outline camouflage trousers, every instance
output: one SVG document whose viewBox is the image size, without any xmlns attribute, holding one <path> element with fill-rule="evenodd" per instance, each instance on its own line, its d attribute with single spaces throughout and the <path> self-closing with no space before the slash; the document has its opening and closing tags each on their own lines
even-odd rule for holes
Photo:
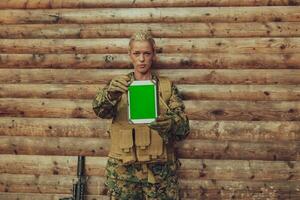
<svg viewBox="0 0 300 200">
<path fill-rule="evenodd" d="M 163 163 L 139 164 L 134 164 L 124 165 L 119 161 L 113 158 L 109 158 L 107 163 L 106 170 L 106 180 L 105 184 L 108 189 L 108 193 L 111 200 L 179 200 L 179 191 L 178 178 L 176 172 L 180 161 Z M 149 173 L 152 177 L 150 180 Z"/>
</svg>

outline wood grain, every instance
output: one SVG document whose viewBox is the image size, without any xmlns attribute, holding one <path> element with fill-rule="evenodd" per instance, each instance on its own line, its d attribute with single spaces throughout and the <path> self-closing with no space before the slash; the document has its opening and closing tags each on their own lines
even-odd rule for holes
<svg viewBox="0 0 300 200">
<path fill-rule="evenodd" d="M 172 23 L 185 22 L 295 22 L 299 21 L 299 8 L 292 6 L 264 6 L 258 7 L 254 6 L 252 7 L 237 7 L 233 8 L 229 7 L 189 7 L 167 8 L 110 8 L 98 9 L 94 8 L 88 9 L 30 9 L 26 10 L 12 9 L 7 9 L 1 10 L 0 21 L 1 24 L 35 24 L 68 23 L 84 24 L 89 23 L 133 23 L 168 22 Z"/>
<path fill-rule="evenodd" d="M 171 54 L 158 54 L 153 67 L 155 69 L 233 69 L 300 69 L 300 62 L 299 58 L 300 54 L 295 53 L 289 54 L 245 54 L 223 53 L 196 53 L 188 54 L 184 53 L 180 54 L 173 53 Z M 27 69 L 32 68 L 49 68 L 53 69 L 55 68 L 78 69 L 80 68 L 85 69 L 91 69 L 95 68 L 100 69 L 129 69 L 133 68 L 130 64 L 128 54 L 15 54 L 0 54 L 0 68 L 23 68 Z"/>
<path fill-rule="evenodd" d="M 27 24 L 5 25 L 0 26 L 0 38 L 7 39 L 26 39 L 24 38 L 32 39 L 37 38 L 46 39 L 63 39 L 80 38 L 84 39 L 91 38 L 129 38 L 135 32 L 141 30 L 149 30 L 154 38 L 189 38 L 212 37 L 230 38 L 239 37 L 300 37 L 300 22 L 253 22 L 231 23 L 199 23 L 195 22 L 193 23 L 189 22 L 187 23 L 126 23 L 116 24 L 112 23 L 102 24 Z"/>
<path fill-rule="evenodd" d="M 220 159 L 224 160 L 228 159 L 243 160 L 281 160 L 292 161 L 299 160 L 299 142 L 247 142 L 225 141 L 205 140 L 185 140 L 184 142 L 180 142 L 176 144 L 175 148 L 179 158 L 198 159 Z M 0 150 L 1 154 L 14 154 L 37 155 L 60 155 L 73 156 L 77 155 L 96 156 L 107 156 L 110 143 L 108 139 L 92 138 L 85 138 L 83 143 L 82 138 L 63 137 L 57 138 L 53 137 L 49 138 L 44 137 L 22 136 L 1 136 L 0 145 Z"/>
<path fill-rule="evenodd" d="M 234 53 L 232 54 L 243 53 L 247 54 L 256 53 L 254 54 L 261 53 L 266 54 L 275 53 L 300 53 L 300 38 L 298 37 L 282 38 L 272 37 L 270 38 L 166 38 L 156 39 L 157 46 L 156 47 L 158 53 Z M 0 39 L 0 53 L 10 53 L 35 54 L 54 53 L 56 54 L 61 53 L 82 54 L 99 53 L 101 54 L 128 53 L 128 47 L 129 39 L 118 38 L 112 39 L 113 38 L 106 39 L 103 38 L 99 39 Z"/>
<path fill-rule="evenodd" d="M 185 0 L 171 0 L 173 1 L 165 0 L 152 1 L 146 0 L 133 1 L 129 0 L 79 0 L 75 1 L 69 0 L 2 0 L 0 3 L 0 9 L 6 8 L 21 9 L 32 9 L 67 8 L 115 8 L 144 7 L 179 7 L 184 6 L 189 7 L 204 6 L 202 7 L 213 6 L 223 6 L 221 7 L 230 6 L 293 6 L 300 5 L 300 0 L 294 0 L 293 1 L 287 0 L 238 0 L 199 0 L 195 1 Z"/>
</svg>

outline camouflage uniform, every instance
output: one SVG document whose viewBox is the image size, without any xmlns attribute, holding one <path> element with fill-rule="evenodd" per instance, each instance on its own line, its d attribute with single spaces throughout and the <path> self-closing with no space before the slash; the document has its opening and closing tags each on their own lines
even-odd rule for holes
<svg viewBox="0 0 300 200">
<path fill-rule="evenodd" d="M 179 192 L 178 179 L 176 172 L 180 164 L 178 159 L 175 156 L 175 158 L 164 163 L 156 163 L 154 162 L 145 164 L 139 163 L 128 164 L 124 165 L 121 161 L 114 158 L 109 158 L 107 163 L 106 170 L 107 179 L 105 184 L 108 188 L 109 193 L 112 199 L 128 200 L 129 199 L 144 200 L 142 199 L 179 200 Z M 188 119 L 184 112 L 184 106 L 176 86 L 172 84 L 170 101 L 166 103 L 172 112 L 166 113 L 171 115 L 174 121 L 173 127 L 171 129 L 167 134 L 160 134 L 164 142 L 172 145 L 174 141 L 178 141 L 184 139 L 189 133 L 190 129 Z M 103 89 L 99 90 L 93 102 L 93 109 L 97 116 L 107 119 L 114 118 L 118 101 L 111 101 L 108 97 L 108 91 L 107 93 L 108 84 Z M 133 72 L 128 75 L 132 82 L 134 79 L 134 74 Z M 152 78 L 159 81 L 159 77 L 153 74 L 152 73 Z M 155 180 L 150 182 L 149 175 L 150 173 Z"/>
</svg>

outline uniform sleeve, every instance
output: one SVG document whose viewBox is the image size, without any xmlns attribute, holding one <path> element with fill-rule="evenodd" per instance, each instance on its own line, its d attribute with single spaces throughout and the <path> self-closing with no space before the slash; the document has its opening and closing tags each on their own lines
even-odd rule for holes
<svg viewBox="0 0 300 200">
<path fill-rule="evenodd" d="M 187 137 L 190 132 L 190 130 L 189 121 L 187 116 L 184 111 L 185 107 L 177 87 L 173 84 L 172 85 L 172 91 L 170 99 L 168 103 L 169 109 L 170 107 L 171 113 L 169 114 L 173 115 L 173 122 L 172 127 L 170 131 L 171 137 L 173 137 L 176 141 L 182 140 Z"/>
<path fill-rule="evenodd" d="M 93 98 L 92 106 L 94 111 L 97 116 L 104 119 L 108 119 L 113 118 L 116 112 L 116 109 L 118 101 L 116 100 L 112 101 L 109 99 L 107 89 L 108 89 L 108 85 L 106 85 L 103 89 L 99 89 L 94 99 Z"/>
</svg>

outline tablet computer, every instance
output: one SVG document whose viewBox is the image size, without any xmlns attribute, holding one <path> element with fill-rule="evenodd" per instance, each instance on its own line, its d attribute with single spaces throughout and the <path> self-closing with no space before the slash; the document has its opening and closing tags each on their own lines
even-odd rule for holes
<svg viewBox="0 0 300 200">
<path fill-rule="evenodd" d="M 129 122 L 133 123 L 134 124 L 145 124 L 153 122 L 157 118 L 158 114 L 157 99 L 157 91 L 156 82 L 153 80 L 145 80 L 141 81 L 134 81 L 129 85 L 128 90 L 128 116 Z"/>
</svg>

